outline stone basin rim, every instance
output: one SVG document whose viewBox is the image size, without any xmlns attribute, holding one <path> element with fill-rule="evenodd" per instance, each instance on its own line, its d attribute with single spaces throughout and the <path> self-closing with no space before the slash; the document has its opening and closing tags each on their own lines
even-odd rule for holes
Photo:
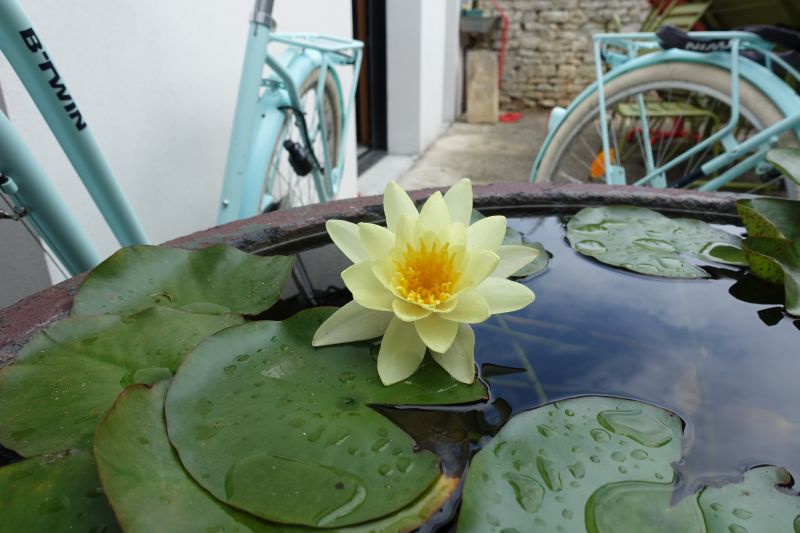
<svg viewBox="0 0 800 533">
<path fill-rule="evenodd" d="M 710 222 L 738 224 L 735 201 L 747 196 L 676 189 L 656 189 L 648 187 L 610 186 L 599 184 L 566 184 L 497 183 L 474 186 L 474 207 L 488 214 L 499 212 L 523 215 L 564 215 L 576 212 L 583 207 L 622 204 L 650 208 L 674 216 L 690 216 Z M 327 239 L 324 229 L 325 221 L 332 218 L 352 221 L 383 222 L 382 195 L 334 201 L 324 204 L 272 212 L 214 227 L 171 240 L 163 244 L 185 249 L 199 249 L 218 244 L 228 244 L 250 253 L 284 253 L 293 248 L 324 243 Z M 84 273 L 27 297 L 0 311 L 0 368 L 10 364 L 23 345 L 38 331 L 67 316 L 72 305 L 73 297 L 84 277 Z M 441 187 L 410 191 L 410 196 L 419 203 Z"/>
</svg>

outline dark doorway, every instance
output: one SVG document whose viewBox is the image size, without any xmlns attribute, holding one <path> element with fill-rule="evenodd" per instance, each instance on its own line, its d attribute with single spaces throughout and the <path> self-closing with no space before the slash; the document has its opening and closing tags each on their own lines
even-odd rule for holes
<svg viewBox="0 0 800 533">
<path fill-rule="evenodd" d="M 387 147 L 387 134 L 386 119 L 387 115 L 386 86 L 386 0 L 353 0 L 353 32 L 355 38 L 365 43 L 364 53 L 356 98 L 356 113 L 359 175 L 383 156 Z"/>
</svg>

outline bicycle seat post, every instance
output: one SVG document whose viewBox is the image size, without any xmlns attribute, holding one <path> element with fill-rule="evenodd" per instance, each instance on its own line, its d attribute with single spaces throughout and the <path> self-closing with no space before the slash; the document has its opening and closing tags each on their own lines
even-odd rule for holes
<svg viewBox="0 0 800 533">
<path fill-rule="evenodd" d="M 274 21 L 272 17 L 272 13 L 274 5 L 274 0 L 256 0 L 254 9 L 251 21 L 257 24 L 265 25 L 268 29 L 272 27 Z"/>
</svg>

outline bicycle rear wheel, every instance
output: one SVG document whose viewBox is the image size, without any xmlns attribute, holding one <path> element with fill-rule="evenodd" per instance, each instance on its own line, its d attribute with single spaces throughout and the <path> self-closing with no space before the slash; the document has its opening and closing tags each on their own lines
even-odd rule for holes
<svg viewBox="0 0 800 533">
<path fill-rule="evenodd" d="M 722 128 L 729 120 L 731 108 L 730 71 L 710 65 L 681 62 L 671 62 L 652 65 L 626 73 L 606 84 L 606 112 L 613 163 L 624 167 L 627 181 L 630 185 L 647 174 L 643 136 L 644 124 L 639 114 L 638 97 L 642 95 L 648 120 L 650 139 L 655 166 L 663 165 Z M 601 143 L 598 99 L 596 92 L 581 103 L 563 120 L 543 157 L 537 173 L 537 181 L 593 183 L 604 183 L 605 170 Z M 746 80 L 740 79 L 740 118 L 733 134 L 738 141 L 782 119 L 783 115 L 768 97 Z M 794 183 L 762 168 L 743 173 L 722 190 L 797 197 L 797 188 Z M 705 162 L 724 151 L 723 143 L 717 142 L 667 172 L 667 184 L 672 183 L 697 169 Z M 795 134 L 788 132 L 780 139 L 783 144 L 796 144 Z"/>
<path fill-rule="evenodd" d="M 287 109 L 265 175 L 262 197 L 268 197 L 272 199 L 265 207 L 265 211 L 302 206 L 330 200 L 334 193 L 331 172 L 338 162 L 337 157 L 339 152 L 342 118 L 342 113 L 337 85 L 330 74 L 326 78 L 322 100 L 322 114 L 317 107 L 317 89 L 320 73 L 320 69 L 314 69 L 299 87 L 301 107 L 305 118 L 312 149 L 320 165 L 325 165 L 323 134 L 327 140 L 329 168 L 324 168 L 319 190 L 312 173 L 302 176 L 297 174 L 289 161 L 289 155 L 283 143 L 288 140 L 305 146 L 294 109 Z"/>
</svg>

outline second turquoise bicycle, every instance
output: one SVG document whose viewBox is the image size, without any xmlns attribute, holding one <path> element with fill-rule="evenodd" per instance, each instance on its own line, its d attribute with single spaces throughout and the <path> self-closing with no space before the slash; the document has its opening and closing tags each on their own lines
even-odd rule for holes
<svg viewBox="0 0 800 533">
<path fill-rule="evenodd" d="M 761 27 L 752 29 L 763 35 L 747 31 L 685 33 L 665 26 L 659 33 L 601 34 L 593 36 L 596 82 L 585 89 L 566 109 L 556 107 L 549 117 L 549 132 L 531 171 L 532 182 L 595 183 L 680 187 L 797 197 L 798 185 L 775 170 L 766 160 L 768 151 L 776 146 L 795 146 L 800 132 L 800 98 L 793 88 L 799 86 L 800 34 L 781 28 Z M 775 44 L 781 44 L 787 51 L 779 53 Z"/>
</svg>

